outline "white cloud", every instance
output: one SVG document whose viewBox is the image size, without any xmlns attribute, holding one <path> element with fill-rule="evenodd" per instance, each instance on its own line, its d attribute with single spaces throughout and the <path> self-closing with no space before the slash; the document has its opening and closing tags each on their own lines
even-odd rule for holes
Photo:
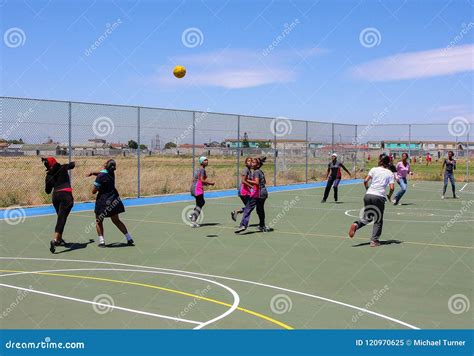
<svg viewBox="0 0 474 356">
<path fill-rule="evenodd" d="M 152 81 L 162 86 L 171 87 L 199 86 L 204 87 L 219 87 L 230 89 L 248 88 L 271 84 L 291 82 L 296 79 L 298 74 L 295 70 L 295 64 L 302 60 L 302 56 L 309 57 L 326 53 L 324 49 L 310 48 L 297 51 L 282 51 L 263 56 L 258 51 L 225 49 L 224 50 L 170 58 L 170 64 L 160 66 L 158 73 L 153 76 Z M 187 74 L 184 79 L 178 80 L 172 76 L 171 72 L 173 65 L 184 65 L 187 69 Z"/>
<path fill-rule="evenodd" d="M 357 78 L 373 81 L 390 81 L 432 77 L 450 75 L 474 70 L 474 44 L 460 46 L 400 54 L 364 63 L 351 69 L 352 75 Z"/>
</svg>

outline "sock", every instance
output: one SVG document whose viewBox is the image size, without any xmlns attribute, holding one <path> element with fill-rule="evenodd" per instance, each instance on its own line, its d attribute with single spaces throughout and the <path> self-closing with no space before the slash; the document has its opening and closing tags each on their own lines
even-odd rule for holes
<svg viewBox="0 0 474 356">
<path fill-rule="evenodd" d="M 127 241 L 133 240 L 132 239 L 131 235 L 127 232 L 125 235 Z"/>
<path fill-rule="evenodd" d="M 99 243 L 101 244 L 105 244 L 105 241 L 103 236 L 99 236 L 98 239 L 99 237 Z"/>
</svg>

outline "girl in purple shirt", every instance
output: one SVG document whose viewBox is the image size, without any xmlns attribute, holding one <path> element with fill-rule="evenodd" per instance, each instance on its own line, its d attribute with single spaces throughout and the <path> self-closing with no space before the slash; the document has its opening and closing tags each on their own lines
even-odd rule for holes
<svg viewBox="0 0 474 356">
<path fill-rule="evenodd" d="M 407 188 L 407 176 L 413 174 L 410 167 L 410 163 L 408 161 L 408 154 L 403 152 L 402 156 L 402 160 L 397 163 L 396 167 L 395 178 L 400 187 L 400 189 L 392 201 L 394 205 L 398 205 L 400 200 L 406 192 Z"/>
</svg>

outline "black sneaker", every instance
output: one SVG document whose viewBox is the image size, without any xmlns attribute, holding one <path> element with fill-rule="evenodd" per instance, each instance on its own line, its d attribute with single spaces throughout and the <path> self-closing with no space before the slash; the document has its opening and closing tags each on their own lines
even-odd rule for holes
<svg viewBox="0 0 474 356">
<path fill-rule="evenodd" d="M 238 234 L 239 233 L 244 231 L 248 228 L 245 226 L 240 226 L 239 228 L 234 231 L 234 233 Z"/>
<path fill-rule="evenodd" d="M 267 232 L 269 232 L 273 230 L 270 227 L 266 226 L 259 226 L 258 229 L 258 231 L 266 233 Z"/>
<path fill-rule="evenodd" d="M 233 221 L 236 221 L 237 212 L 236 211 L 232 211 L 231 213 L 231 217 Z"/>
<path fill-rule="evenodd" d="M 54 254 L 56 249 L 56 242 L 55 240 L 51 240 L 50 243 L 50 252 Z"/>
<path fill-rule="evenodd" d="M 127 240 L 127 245 L 130 246 L 135 246 L 133 239 L 129 239 L 131 240 Z"/>
<path fill-rule="evenodd" d="M 323 199 L 322 198 L 321 203 L 326 203 L 326 201 L 327 200 Z"/>
<path fill-rule="evenodd" d="M 65 247 L 69 244 L 63 239 L 61 239 L 60 241 L 55 244 L 58 246 L 63 246 Z"/>
<path fill-rule="evenodd" d="M 103 243 L 99 243 L 98 246 L 100 248 L 105 248 L 106 247 L 105 242 L 101 242 Z"/>
</svg>

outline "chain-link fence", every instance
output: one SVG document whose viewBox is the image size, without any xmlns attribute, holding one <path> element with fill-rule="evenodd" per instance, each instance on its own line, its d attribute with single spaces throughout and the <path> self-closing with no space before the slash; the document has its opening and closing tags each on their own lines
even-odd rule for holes
<svg viewBox="0 0 474 356">
<path fill-rule="evenodd" d="M 92 178 L 87 177 L 89 172 L 99 170 L 105 161 L 112 157 L 118 162 L 117 187 L 123 197 L 130 197 L 189 192 L 192 173 L 197 167 L 197 158 L 203 154 L 209 158 L 208 176 L 217 183 L 213 189 L 228 189 L 239 185 L 239 174 L 247 156 L 267 156 L 267 162 L 264 167 L 269 185 L 282 185 L 324 180 L 330 155 L 335 152 L 355 177 L 361 177 L 368 168 L 374 166 L 379 152 L 390 152 L 396 161 L 404 151 L 409 153 L 419 179 L 438 180 L 441 163 L 449 150 L 454 151 L 458 160 L 457 180 L 469 181 L 469 159 L 473 156 L 472 125 L 462 117 L 454 118 L 445 124 L 380 124 L 356 125 L 224 114 L 216 113 L 114 105 L 0 97 L 0 154 L 1 158 L 0 195 L 0 206 L 47 204 L 50 199 L 44 192 L 44 171 L 39 157 L 54 156 L 61 162 L 76 161 L 76 167 L 72 172 L 75 200 L 82 201 L 94 199 L 91 190 Z"/>
</svg>

